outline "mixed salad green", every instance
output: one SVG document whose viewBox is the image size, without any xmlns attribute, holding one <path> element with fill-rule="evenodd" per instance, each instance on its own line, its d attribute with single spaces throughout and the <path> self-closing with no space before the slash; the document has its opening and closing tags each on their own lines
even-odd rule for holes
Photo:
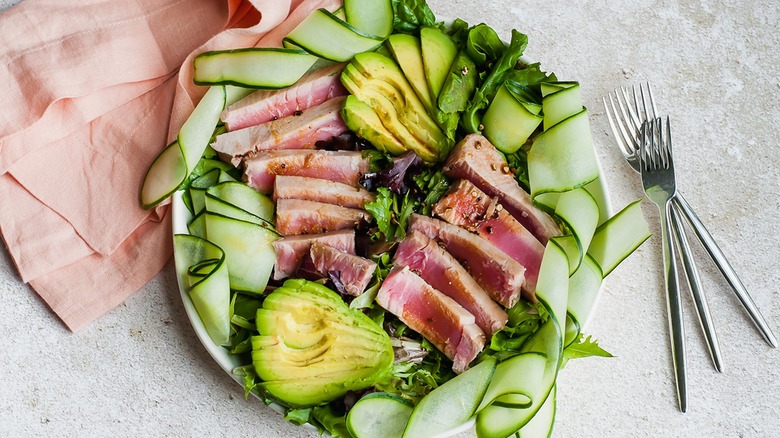
<svg viewBox="0 0 780 438">
<path fill-rule="evenodd" d="M 411 214 L 431 215 L 433 205 L 447 192 L 451 182 L 442 171 L 440 162 L 425 160 L 414 149 L 398 154 L 360 138 L 354 145 L 371 158 L 371 170 L 361 183 L 377 195 L 365 208 L 373 220 L 365 232 L 370 249 L 367 253 L 378 266 L 367 292 L 355 298 L 343 296 L 350 309 L 358 310 L 391 338 L 396 359 L 386 373 L 369 387 L 348 392 L 343 397 L 309 406 L 287 403 L 268 391 L 252 360 L 253 344 L 259 343 L 258 314 L 270 311 L 266 298 L 272 289 L 291 289 L 291 283 L 266 285 L 269 278 L 257 280 L 241 278 L 249 286 L 237 288 L 232 280 L 229 232 L 223 246 L 191 236 L 176 236 L 176 267 L 212 339 L 246 364 L 233 371 L 244 377 L 245 393 L 286 407 L 285 419 L 296 424 L 308 423 L 336 437 L 373 436 L 381 431 L 397 436 L 427 436 L 447 431 L 475 416 L 478 436 L 502 436 L 551 432 L 555 403 L 555 376 L 570 358 L 611 355 L 580 330 L 592 308 L 604 277 L 649 236 L 636 202 L 609 219 L 593 195 L 602 189 L 578 84 L 558 81 L 554 74 L 543 72 L 539 63 L 528 64 L 521 59 L 529 38 L 514 29 L 508 45 L 486 24 L 471 25 L 459 19 L 447 25 L 439 22 L 424 0 L 376 0 L 377 8 L 358 8 L 356 1 L 345 0 L 343 11 L 321 12 L 322 20 L 334 20 L 357 34 L 343 39 L 393 59 L 392 34 L 418 37 L 427 32 L 443 35 L 455 58 L 443 71 L 425 75 L 442 77 L 427 89 L 437 89 L 426 109 L 444 136 L 427 145 L 444 159 L 452 146 L 469 133 L 483 133 L 503 152 L 509 171 L 540 207 L 554 217 L 565 234 L 548 241 L 537 286 L 538 303 L 522 301 L 507 310 L 508 324 L 489 338 L 486 346 L 465 373 L 455 375 L 449 358 L 373 300 L 390 269 L 393 245 L 404 237 Z M 234 84 L 259 82 L 230 72 L 231 62 L 247 62 L 238 51 L 236 56 L 214 62 L 226 63 L 216 79 L 195 75 L 201 84 L 213 84 L 176 141 L 167 147 L 150 169 L 141 194 L 144 206 L 155 205 L 175 190 L 183 190 L 185 203 L 193 214 L 219 203 L 221 209 L 236 207 L 243 223 L 236 230 L 256 247 L 268 248 L 276 236 L 273 226 L 273 204 L 258 198 L 258 207 L 249 207 L 246 200 L 256 195 L 218 189 L 219 184 L 240 183 L 236 169 L 219 160 L 207 144 L 225 129 L 217 123 L 223 106 L 251 92 Z M 328 47 L 308 51 L 306 30 L 298 27 L 282 53 L 295 57 L 301 66 L 313 65 Z M 203 236 L 224 217 L 206 213 L 190 222 L 190 234 Z M 337 292 L 342 292 L 336 278 L 322 280 Z M 317 287 L 301 283 L 294 286 L 317 295 Z M 228 309 L 226 314 L 215 317 L 213 305 Z M 491 115 L 492 104 L 508 107 Z M 267 252 L 255 256 L 268 264 Z M 531 126 L 520 133 L 514 125 Z M 388 420 L 387 409 L 397 413 Z"/>
</svg>

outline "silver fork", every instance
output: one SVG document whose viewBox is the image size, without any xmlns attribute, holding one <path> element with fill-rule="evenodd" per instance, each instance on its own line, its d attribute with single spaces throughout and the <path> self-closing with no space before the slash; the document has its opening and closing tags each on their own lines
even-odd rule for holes
<svg viewBox="0 0 780 438">
<path fill-rule="evenodd" d="M 647 98 L 645 98 L 645 91 L 640 87 L 638 94 L 635 86 L 631 97 L 626 88 L 615 90 L 614 96 L 609 93 L 609 105 L 606 98 L 603 99 L 610 126 L 621 150 L 628 163 L 639 173 L 638 154 L 642 123 L 658 115 L 650 84 L 646 84 Z M 735 293 L 756 327 L 769 345 L 776 348 L 778 344 L 777 340 L 736 272 L 704 225 L 692 209 L 681 193 L 677 192 L 672 198 L 675 209 L 681 213 Z M 698 302 L 692 287 L 699 317 L 706 335 L 708 330 L 706 326 L 708 313 L 702 309 L 702 305 L 706 307 L 706 301 Z M 715 363 L 715 354 L 719 355 L 719 350 L 712 349 L 718 345 L 707 339 L 708 344 Z M 691 281 L 691 275 L 686 272 L 690 283 L 697 287 L 696 280 Z M 684 246 L 688 241 L 683 237 L 679 242 Z M 683 256 L 691 250 L 683 250 Z M 717 363 L 716 369 L 721 370 Z"/>
<path fill-rule="evenodd" d="M 604 102 L 609 122 L 622 153 L 631 166 L 638 172 L 640 161 L 637 157 L 640 145 L 641 126 L 644 121 L 654 119 L 658 113 L 649 83 L 646 85 L 647 99 L 645 97 L 645 90 L 640 87 L 641 100 L 633 87 L 633 107 L 627 89 L 623 88 L 615 91 L 615 96 L 609 95 L 609 106 L 605 97 Z M 694 302 L 696 311 L 714 367 L 719 372 L 723 371 L 722 356 L 714 326 L 690 245 L 681 224 L 679 203 L 682 198 L 682 194 L 676 193 L 672 197 L 672 208 L 670 222 L 683 266 L 690 292 Z"/>
<path fill-rule="evenodd" d="M 648 198 L 658 206 L 661 220 L 664 273 L 667 296 L 667 305 L 672 357 L 674 366 L 679 406 L 682 412 L 687 411 L 687 393 L 685 347 L 683 315 L 677 272 L 672 230 L 672 199 L 676 192 L 676 184 L 671 149 L 670 121 L 667 116 L 665 134 L 661 118 L 647 121 L 643 124 L 639 155 L 640 171 L 645 192 Z"/>
</svg>

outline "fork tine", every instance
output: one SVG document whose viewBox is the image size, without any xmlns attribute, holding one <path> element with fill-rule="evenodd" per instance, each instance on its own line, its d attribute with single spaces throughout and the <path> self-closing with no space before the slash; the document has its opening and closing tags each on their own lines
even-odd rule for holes
<svg viewBox="0 0 780 438">
<path fill-rule="evenodd" d="M 654 118 L 651 125 L 652 129 L 651 145 L 654 156 L 653 165 L 655 169 L 664 168 L 664 149 L 663 126 L 660 118 Z"/>
<path fill-rule="evenodd" d="M 666 135 L 663 123 L 661 119 L 658 119 L 659 137 L 658 145 L 659 147 L 659 166 L 664 169 L 668 168 L 668 139 Z"/>
<path fill-rule="evenodd" d="M 621 149 L 624 155 L 630 156 L 634 154 L 634 149 L 632 145 L 631 135 L 629 133 L 626 129 L 625 123 L 625 116 L 621 118 L 614 101 L 617 100 L 620 107 L 620 99 L 616 96 L 614 100 L 612 94 L 608 94 L 610 103 L 608 107 L 605 98 L 605 107 L 606 107 L 610 125 Z M 611 106 L 612 111 L 609 110 Z"/>
<path fill-rule="evenodd" d="M 652 88 L 649 82 L 646 82 L 646 88 L 648 92 L 648 99 L 650 103 L 653 114 L 653 118 L 658 117 L 658 112 L 653 95 L 652 90 Z"/>
<path fill-rule="evenodd" d="M 609 105 L 608 105 L 606 97 L 602 97 L 603 103 L 606 110 L 606 113 L 608 120 L 609 125 L 612 131 L 613 135 L 616 139 L 620 148 L 624 150 L 623 140 L 618 129 L 616 125 L 616 121 L 614 120 L 612 115 L 613 113 L 610 109 Z M 608 93 L 610 100 L 612 102 L 612 96 Z M 613 105 L 612 105 L 614 110 L 614 103 Z"/>
<path fill-rule="evenodd" d="M 629 155 L 635 154 L 638 148 L 638 130 L 640 129 L 642 121 L 635 110 L 635 108 L 632 109 L 628 95 L 625 88 L 620 88 L 615 91 L 617 104 L 620 109 L 620 115 L 619 120 L 623 121 L 622 130 L 627 149 Z M 622 99 L 619 95 L 622 94 Z"/>
<path fill-rule="evenodd" d="M 670 119 L 668 115 L 666 118 L 666 133 L 664 145 L 665 147 L 666 167 L 673 167 L 673 158 L 672 143 L 671 130 Z"/>
<path fill-rule="evenodd" d="M 641 168 L 645 171 L 649 169 L 648 156 L 647 157 L 648 130 L 648 126 L 647 122 L 642 124 L 641 131 L 641 138 L 639 152 L 639 164 Z"/>
<path fill-rule="evenodd" d="M 641 102 L 643 111 L 644 112 L 645 120 L 653 120 L 655 117 L 655 113 L 651 114 L 648 108 L 647 103 L 647 99 L 645 98 L 644 91 L 640 85 L 639 88 L 639 94 L 641 98 L 638 100 Z M 634 86 L 634 94 L 636 99 L 637 90 L 637 86 Z"/>
<path fill-rule="evenodd" d="M 635 91 L 633 94 L 633 99 L 629 96 L 628 88 L 624 87 L 621 87 L 621 91 L 626 109 L 623 114 L 627 123 L 630 121 L 633 126 L 629 127 L 632 134 L 633 142 L 635 149 L 638 148 L 639 131 L 643 122 L 647 119 L 643 119 L 639 113 L 639 107 L 637 97 Z M 633 100 L 633 107 L 631 104 Z"/>
<path fill-rule="evenodd" d="M 612 111 L 614 112 L 618 127 L 620 129 L 620 133 L 623 139 L 623 146 L 625 151 L 630 154 L 631 152 L 631 144 L 630 140 L 631 138 L 630 131 L 626 131 L 625 120 L 625 114 L 622 105 L 620 101 L 620 97 L 615 94 L 615 100 L 612 99 L 612 95 L 609 96 L 609 101 L 612 106 Z M 618 108 L 620 108 L 620 112 L 624 117 L 618 117 Z M 616 100 L 619 106 L 615 108 L 615 102 Z"/>
<path fill-rule="evenodd" d="M 655 129 L 656 127 L 653 119 L 647 119 L 649 135 L 648 142 L 650 170 L 656 169 L 656 163 L 657 157 L 656 153 L 657 149 L 657 142 L 655 138 Z"/>
<path fill-rule="evenodd" d="M 647 123 L 649 128 L 650 135 L 648 140 L 649 144 L 649 154 L 650 170 L 658 169 L 658 142 L 656 138 L 656 125 L 654 119 L 649 119 Z"/>
<path fill-rule="evenodd" d="M 637 89 L 636 85 L 633 85 L 631 90 L 632 94 L 636 117 L 634 121 L 637 127 L 641 126 L 642 123 L 652 119 L 649 115 L 644 101 L 644 97 L 640 98 L 641 92 L 641 88 L 639 94 L 637 93 Z"/>
</svg>

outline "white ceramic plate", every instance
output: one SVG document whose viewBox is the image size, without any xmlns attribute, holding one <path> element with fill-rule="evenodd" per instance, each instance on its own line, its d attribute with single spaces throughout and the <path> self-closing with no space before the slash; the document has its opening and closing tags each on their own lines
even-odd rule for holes
<svg viewBox="0 0 780 438">
<path fill-rule="evenodd" d="M 186 313 L 197 336 L 210 355 L 228 375 L 240 385 L 243 386 L 243 378 L 232 373 L 235 368 L 244 364 L 238 362 L 237 358 L 229 354 L 227 349 L 217 345 L 211 340 L 184 286 L 184 279 L 177 275 L 179 289 Z M 172 207 L 173 234 L 189 234 L 187 226 L 192 216 L 182 200 L 182 192 L 178 191 L 173 194 Z M 599 205 L 601 213 L 600 223 L 612 214 L 607 191 L 602 177 L 587 186 Z M 462 425 L 452 430 L 443 436 L 454 435 L 473 427 L 474 420 L 472 419 Z M 284 408 L 277 404 L 270 404 L 271 408 L 280 413 L 284 413 Z M 587 325 L 593 311 L 584 320 L 583 329 Z M 593 309 L 597 306 L 601 291 L 600 291 L 594 304 Z M 604 175 L 600 165 L 599 165 L 600 174 Z M 264 405 L 258 404 L 258 410 Z M 306 425 L 314 430 L 313 426 Z"/>
</svg>

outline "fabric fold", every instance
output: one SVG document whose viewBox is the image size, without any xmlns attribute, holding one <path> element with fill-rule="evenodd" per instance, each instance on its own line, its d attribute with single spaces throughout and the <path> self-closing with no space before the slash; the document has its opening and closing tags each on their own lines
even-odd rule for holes
<svg viewBox="0 0 780 438">
<path fill-rule="evenodd" d="M 58 132 L 70 133 L 85 122 L 78 111 L 71 117 L 68 105 L 85 97 L 88 103 L 78 106 L 98 115 L 116 106 L 114 92 L 117 84 L 133 84 L 167 76 L 176 71 L 189 53 L 222 29 L 228 19 L 225 5 L 220 2 L 182 0 L 123 2 L 120 8 L 116 2 L 108 0 L 86 2 L 82 0 L 66 3 L 37 0 L 26 0 L 0 16 L 0 39 L 6 48 L 0 55 L 0 94 L 9 102 L 17 102 L 0 113 L 0 140 L 1 172 L 7 171 L 15 161 L 48 141 L 58 140 L 51 137 Z M 50 117 L 58 117 L 64 129 L 54 130 L 38 122 L 53 104 Z M 10 159 L 4 151 L 6 139 L 27 130 L 22 141 L 16 141 L 16 149 Z M 36 37 L 44 39 L 36 45 L 29 40 Z M 80 3 L 89 3 L 85 8 Z"/>
<path fill-rule="evenodd" d="M 79 236 L 93 251 L 105 255 L 113 253 L 132 232 L 147 219 L 149 213 L 142 209 L 138 201 L 137 188 L 141 186 L 145 172 L 157 154 L 155 147 L 137 147 L 141 144 L 160 145 L 164 143 L 168 117 L 171 109 L 175 79 L 173 75 L 164 83 L 124 105 L 99 117 L 65 138 L 40 147 L 18 162 L 9 172 L 17 181 L 50 210 L 61 213 Z M 40 230 L 42 236 L 47 230 Z"/>
<path fill-rule="evenodd" d="M 71 330 L 78 330 L 125 300 L 158 273 L 172 255 L 171 220 L 168 205 L 144 212 L 139 205 L 138 192 L 149 165 L 179 128 L 207 88 L 192 85 L 191 59 L 201 51 L 251 46 L 259 44 L 280 46 L 282 36 L 303 18 L 306 8 L 333 7 L 337 1 L 261 0 L 250 1 L 176 0 L 137 0 L 131 3 L 108 0 L 76 0 L 65 3 L 54 0 L 25 0 L 0 16 L 0 92 L 10 104 L 0 115 L 0 233 L 23 282 L 28 282 Z"/>
</svg>

